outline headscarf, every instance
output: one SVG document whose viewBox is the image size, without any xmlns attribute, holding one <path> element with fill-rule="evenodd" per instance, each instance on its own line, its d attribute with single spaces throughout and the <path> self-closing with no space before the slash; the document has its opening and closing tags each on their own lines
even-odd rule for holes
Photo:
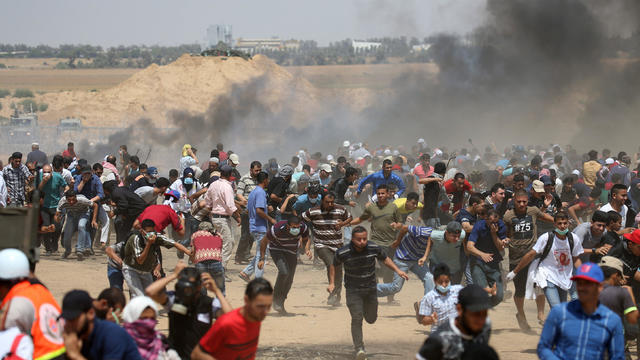
<svg viewBox="0 0 640 360">
<path fill-rule="evenodd" d="M 278 176 L 283 178 L 287 176 L 291 176 L 293 174 L 294 170 L 292 166 L 288 164 L 287 164 L 283 166 L 279 169 Z"/>
<path fill-rule="evenodd" d="M 193 169 L 189 167 L 186 167 L 183 172 L 183 176 L 181 180 L 184 187 L 187 192 L 191 191 L 196 180 L 195 177 L 195 173 Z M 192 184 L 185 184 L 185 179 L 189 176 L 187 175 L 191 174 L 194 181 L 194 183 Z"/>
<path fill-rule="evenodd" d="M 188 156 L 188 149 L 191 149 L 191 145 L 189 144 L 185 144 L 182 149 L 182 157 Z"/>
<path fill-rule="evenodd" d="M 163 342 L 163 335 L 154 329 L 158 321 L 151 319 L 138 319 L 146 308 L 152 308 L 157 314 L 158 310 L 157 307 L 151 298 L 144 296 L 134 297 L 123 309 L 123 319 L 124 323 L 123 327 L 135 342 L 140 354 L 143 359 L 156 360 L 161 352 L 163 352 L 167 349 Z"/>
</svg>

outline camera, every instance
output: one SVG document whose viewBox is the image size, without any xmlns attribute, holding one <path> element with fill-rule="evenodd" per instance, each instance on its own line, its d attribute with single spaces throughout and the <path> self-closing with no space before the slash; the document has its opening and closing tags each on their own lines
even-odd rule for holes
<svg viewBox="0 0 640 360">
<path fill-rule="evenodd" d="M 175 312 L 182 315 L 187 315 L 196 305 L 197 294 L 200 290 L 201 281 L 200 278 L 200 274 L 198 270 L 192 267 L 188 267 L 181 271 L 175 286 L 175 299 L 173 304 L 171 307 L 171 311 Z"/>
</svg>

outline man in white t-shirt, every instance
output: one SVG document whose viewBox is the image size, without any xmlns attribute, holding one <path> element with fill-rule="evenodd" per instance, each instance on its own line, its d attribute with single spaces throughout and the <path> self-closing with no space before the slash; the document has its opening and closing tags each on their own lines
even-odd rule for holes
<svg viewBox="0 0 640 360">
<path fill-rule="evenodd" d="M 579 237 L 569 231 L 568 215 L 564 212 L 558 212 L 554 217 L 554 236 L 553 243 L 548 247 L 549 233 L 541 235 L 532 249 L 523 257 L 514 270 L 507 275 L 507 280 L 512 280 L 519 271 L 536 259 L 529 268 L 529 275 L 537 286 L 543 289 L 550 307 L 567 301 L 567 296 L 572 285 L 571 277 L 575 267 L 581 266 L 579 257 L 583 252 L 582 243 Z"/>
<path fill-rule="evenodd" d="M 612 210 L 618 212 L 622 217 L 622 222 L 623 228 L 626 227 L 627 219 L 628 207 L 624 204 L 628 198 L 627 189 L 626 185 L 622 184 L 614 184 L 611 190 L 611 198 L 610 202 L 600 208 L 601 211 L 607 212 Z"/>
</svg>

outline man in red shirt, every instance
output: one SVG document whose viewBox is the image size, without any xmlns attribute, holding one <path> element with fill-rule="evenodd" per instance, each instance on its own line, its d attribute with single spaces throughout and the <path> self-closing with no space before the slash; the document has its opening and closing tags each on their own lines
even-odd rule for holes
<svg viewBox="0 0 640 360">
<path fill-rule="evenodd" d="M 262 278 L 256 278 L 247 285 L 244 298 L 245 305 L 219 317 L 200 341 L 198 345 L 191 354 L 191 360 L 228 360 L 243 359 L 250 360 L 255 359 L 258 343 L 261 322 L 264 320 L 271 307 L 273 296 L 273 290 L 269 282 Z"/>
<path fill-rule="evenodd" d="M 185 233 L 185 221 L 183 217 L 179 217 L 173 209 L 168 205 L 150 205 L 138 216 L 133 225 L 134 228 L 140 230 L 142 221 L 148 219 L 153 220 L 155 224 L 155 230 L 162 233 L 164 229 L 171 224 L 178 235 L 182 237 Z"/>
<path fill-rule="evenodd" d="M 443 205 L 443 207 L 453 206 L 452 213 L 456 212 L 462 208 L 466 202 L 472 191 L 472 186 L 466 179 L 464 174 L 460 172 L 455 174 L 454 178 L 448 180 L 444 182 L 444 187 L 451 203 L 452 204 Z M 447 209 L 443 209 L 444 211 L 449 210 Z"/>
<path fill-rule="evenodd" d="M 72 159 L 74 159 L 77 157 L 74 148 L 74 143 L 69 141 L 67 149 L 64 152 L 63 150 L 62 156 L 64 157 L 68 157 Z"/>
</svg>

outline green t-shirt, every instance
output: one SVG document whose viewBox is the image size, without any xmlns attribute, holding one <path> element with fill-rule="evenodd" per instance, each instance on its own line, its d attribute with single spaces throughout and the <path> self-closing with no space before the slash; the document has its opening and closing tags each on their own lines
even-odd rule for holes
<svg viewBox="0 0 640 360">
<path fill-rule="evenodd" d="M 66 183 L 62 176 L 59 173 L 53 172 L 52 177 L 43 187 L 42 191 L 44 194 L 43 204 L 43 208 L 56 208 L 62 196 L 62 193 L 66 185 Z M 39 173 L 38 184 L 42 183 L 42 173 Z"/>
<path fill-rule="evenodd" d="M 402 217 L 396 205 L 389 201 L 384 207 L 380 207 L 377 203 L 373 203 L 366 208 L 360 218 L 364 220 L 372 219 L 370 240 L 379 245 L 388 246 L 395 240 L 397 233 L 395 229 L 390 226 L 391 222 L 402 222 Z"/>
</svg>

